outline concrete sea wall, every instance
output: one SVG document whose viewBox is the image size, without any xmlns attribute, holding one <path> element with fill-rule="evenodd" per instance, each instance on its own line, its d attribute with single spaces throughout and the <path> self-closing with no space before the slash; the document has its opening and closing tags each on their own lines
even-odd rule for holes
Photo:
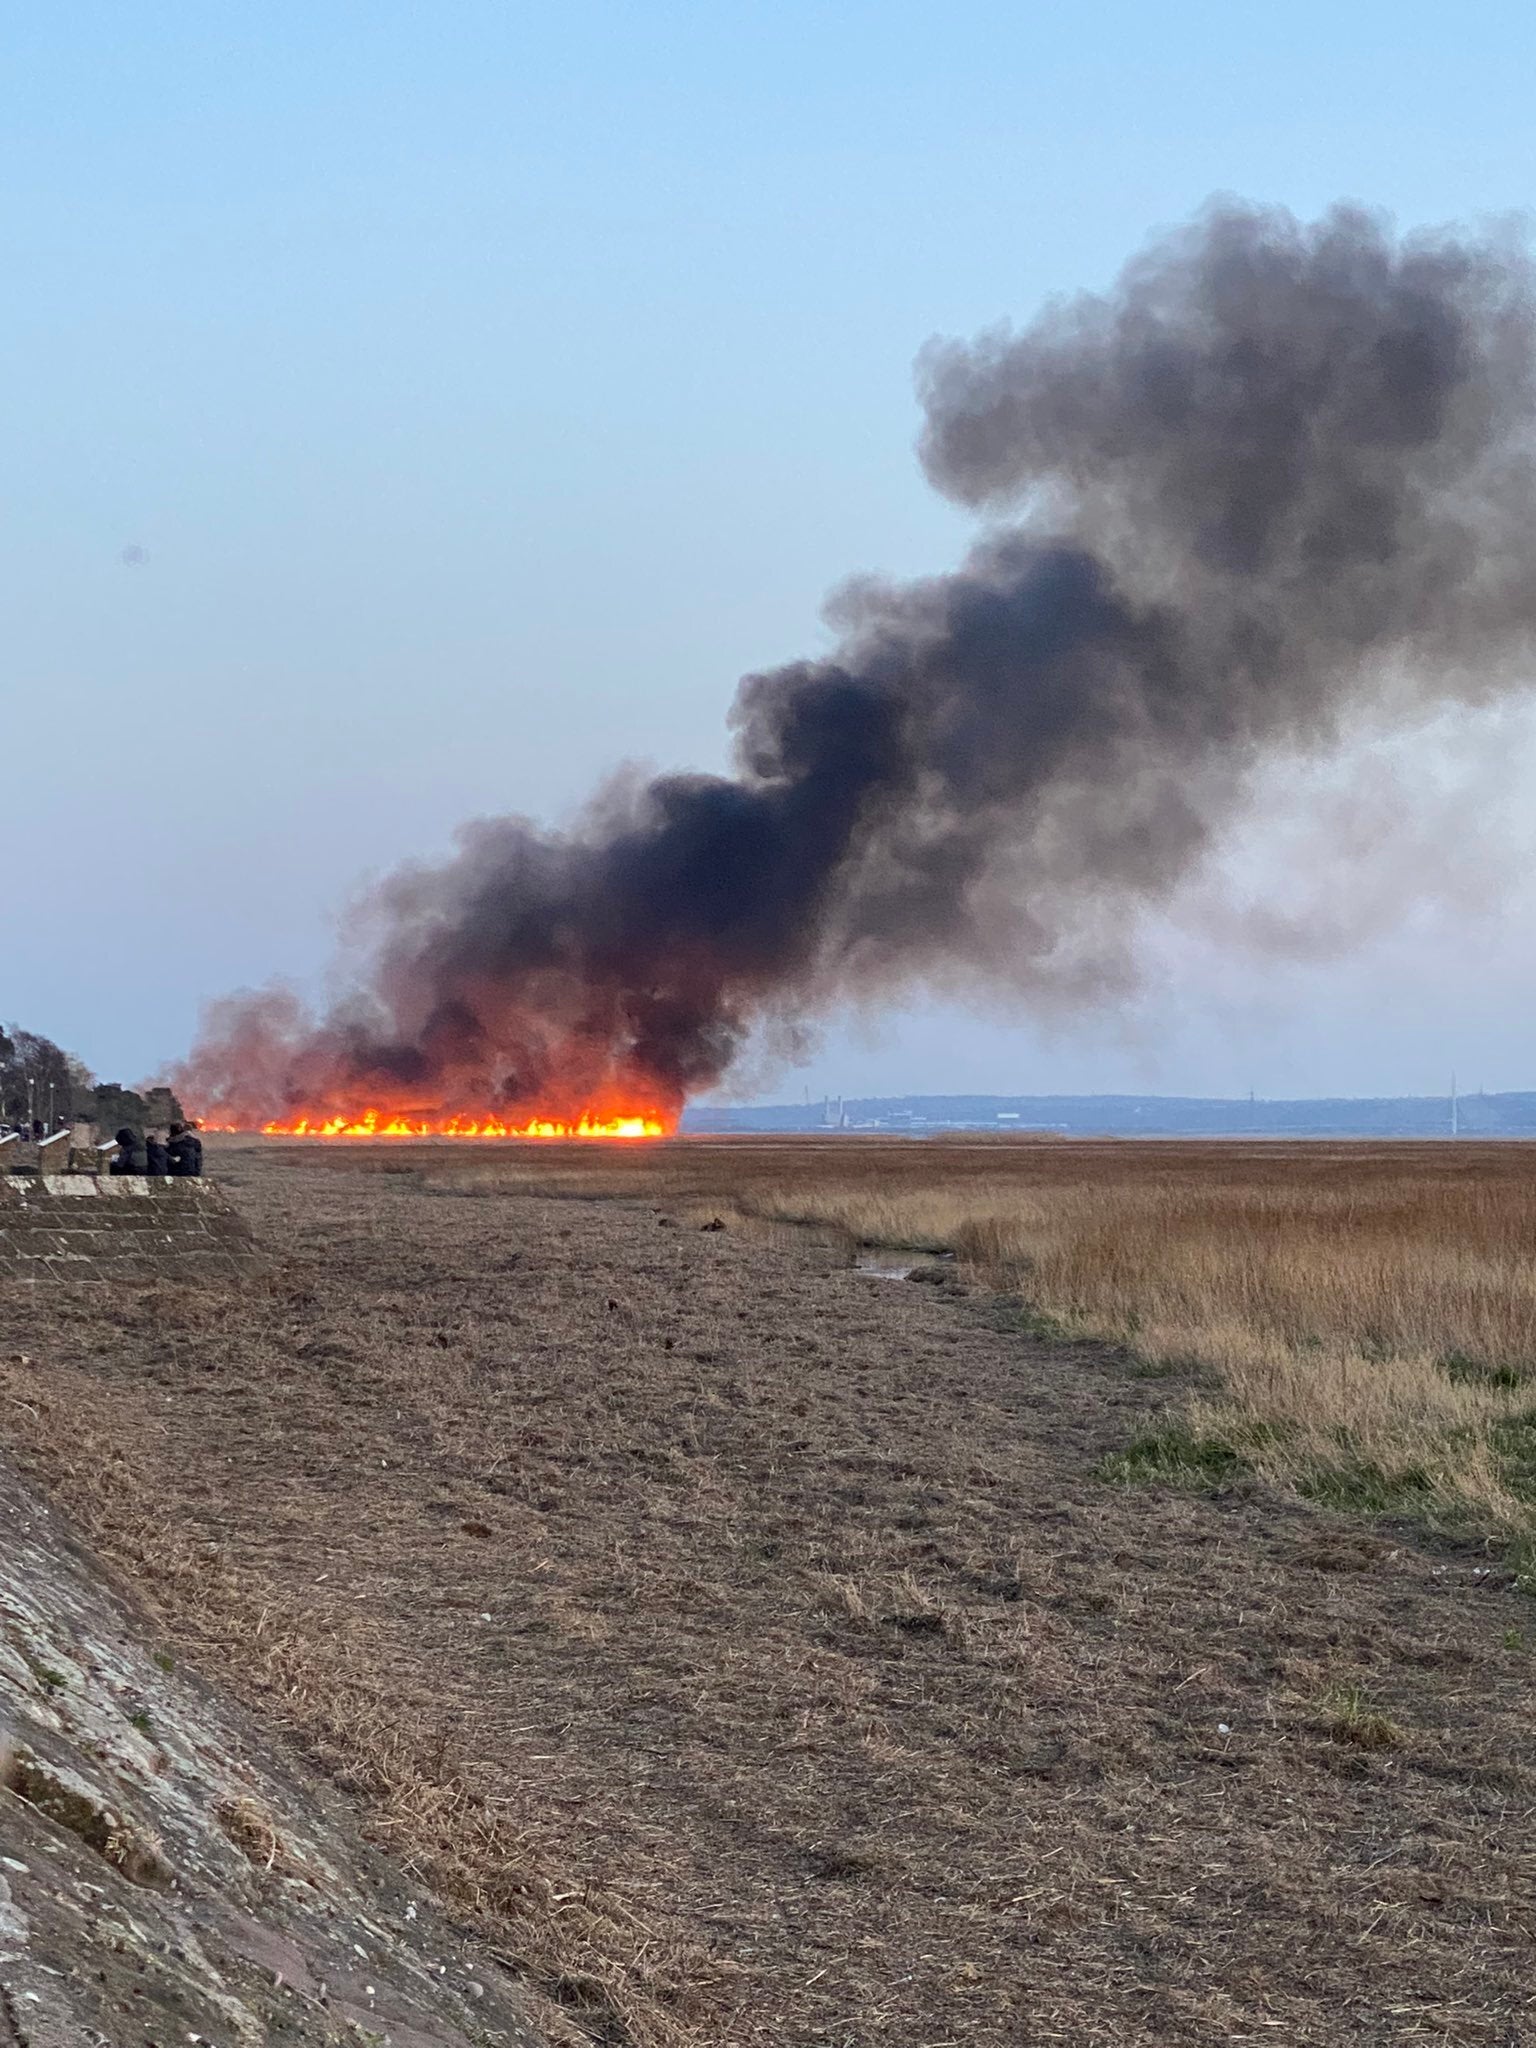
<svg viewBox="0 0 1536 2048">
<path fill-rule="evenodd" d="M 0 2043 L 8 2048 L 99 2048 L 202 2042 L 212 2048 L 363 2048 L 549 2048 L 512 1977 L 445 1922 L 408 1876 L 363 1841 L 348 1803 L 300 1759 L 272 1743 L 242 1711 L 172 1659 L 158 1635 L 120 1599 L 56 1514 L 0 1459 Z"/>
<path fill-rule="evenodd" d="M 216 1183 L 205 1180 L 128 1176 L 114 1178 L 81 1173 L 0 1174 L 0 1279 L 71 1284 L 90 1279 L 235 1277 L 261 1269 L 265 1263 L 246 1223 Z"/>
</svg>

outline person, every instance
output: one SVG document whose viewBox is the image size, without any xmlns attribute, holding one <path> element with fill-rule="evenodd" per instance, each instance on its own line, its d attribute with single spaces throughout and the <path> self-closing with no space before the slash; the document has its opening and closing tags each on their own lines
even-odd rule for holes
<svg viewBox="0 0 1536 2048">
<path fill-rule="evenodd" d="M 110 1175 L 145 1175 L 148 1170 L 146 1147 L 142 1138 L 125 1126 L 116 1133 L 117 1153 L 111 1162 L 109 1169 Z"/>
<path fill-rule="evenodd" d="M 147 1173 L 152 1176 L 164 1176 L 171 1172 L 167 1144 L 155 1131 L 151 1130 L 146 1136 Z"/>
<path fill-rule="evenodd" d="M 168 1147 L 169 1171 L 174 1177 L 199 1177 L 202 1172 L 202 1146 L 194 1123 L 172 1123 Z"/>
</svg>

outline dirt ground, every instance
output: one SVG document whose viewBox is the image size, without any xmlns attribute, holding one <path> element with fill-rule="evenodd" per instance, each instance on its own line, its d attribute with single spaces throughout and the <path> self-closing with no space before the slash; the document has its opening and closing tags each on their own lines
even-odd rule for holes
<svg viewBox="0 0 1536 2048">
<path fill-rule="evenodd" d="M 0 1298 L 0 1437 L 156 1604 L 175 1643 L 325 1759 L 396 1854 L 428 1871 L 583 2036 L 612 2044 L 775 2043 L 901 2048 L 1013 2044 L 1519 2044 L 1536 2039 L 1535 1610 L 1486 1559 L 1243 1487 L 1204 1495 L 1105 1484 L 1094 1467 L 1158 1415 L 1171 1390 L 1110 1351 L 1042 1342 L 982 1289 L 870 1278 L 829 1245 L 703 1229 L 682 1205 L 434 1189 L 414 1176 L 245 1150 L 214 1161 L 279 1265 L 273 1278 L 238 1288 L 147 1287 L 98 1298 Z"/>
</svg>

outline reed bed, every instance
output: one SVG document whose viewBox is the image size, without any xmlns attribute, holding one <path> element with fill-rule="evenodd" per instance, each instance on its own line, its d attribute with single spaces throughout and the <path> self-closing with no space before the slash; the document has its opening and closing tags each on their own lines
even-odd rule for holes
<svg viewBox="0 0 1536 2048">
<path fill-rule="evenodd" d="M 1161 1173 L 1117 1147 L 1125 1172 L 1073 1174 L 1064 1148 L 1050 1171 L 1011 1186 L 996 1178 L 897 1192 L 829 1185 L 748 1192 L 747 1206 L 771 1218 L 837 1227 L 860 1241 L 949 1250 L 1062 1332 L 1125 1344 L 1144 1370 L 1192 1372 L 1196 1386 L 1159 1442 L 1142 1447 L 1145 1474 L 1242 1466 L 1340 1505 L 1412 1513 L 1448 1526 L 1492 1527 L 1525 1545 L 1536 1533 L 1536 1179 L 1523 1152 L 1501 1147 L 1457 1174 L 1442 1160 L 1408 1156 L 1396 1168 L 1365 1147 L 1354 1175 L 1336 1151 L 1311 1159 L 1302 1147 L 1250 1155 L 1243 1171 L 1206 1146 L 1203 1159 L 1167 1160 Z"/>
</svg>

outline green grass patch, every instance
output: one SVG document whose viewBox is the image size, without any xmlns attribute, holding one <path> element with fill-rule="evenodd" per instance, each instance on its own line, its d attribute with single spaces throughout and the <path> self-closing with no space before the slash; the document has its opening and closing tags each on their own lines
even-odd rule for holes
<svg viewBox="0 0 1536 2048">
<path fill-rule="evenodd" d="M 987 1306 L 982 1316 L 987 1327 L 1005 1334 L 1021 1335 L 1047 1341 L 1072 1341 L 1080 1334 L 1060 1318 L 1025 1301 L 1009 1297 L 1003 1297 Z"/>
<path fill-rule="evenodd" d="M 1536 1407 L 1501 1418 L 1490 1426 L 1489 1439 L 1503 1483 L 1521 1500 L 1536 1504 Z"/>
<path fill-rule="evenodd" d="M 1506 1555 L 1506 1561 L 1513 1575 L 1514 1590 L 1536 1598 L 1536 1536 L 1524 1536 L 1511 1545 Z"/>
<path fill-rule="evenodd" d="M 1301 1496 L 1339 1512 L 1411 1522 L 1426 1532 L 1464 1540 L 1488 1532 L 1473 1508 L 1440 1491 L 1424 1468 L 1412 1466 L 1389 1470 L 1377 1462 L 1345 1452 L 1338 1461 L 1315 1466 L 1294 1481 Z M 1494 1425 L 1489 1435 L 1499 1459 L 1500 1476 L 1518 1498 L 1536 1506 L 1536 1410 Z M 1515 1537 L 1503 1544 L 1503 1558 L 1516 1590 L 1536 1597 L 1536 1534 Z"/>
<path fill-rule="evenodd" d="M 1437 1362 L 1438 1367 L 1452 1383 L 1504 1390 L 1516 1390 L 1528 1383 L 1530 1375 L 1522 1369 L 1507 1365 L 1496 1365 L 1460 1351 L 1453 1351 L 1442 1356 Z"/>
<path fill-rule="evenodd" d="M 1133 1440 L 1124 1449 L 1108 1454 L 1095 1468 L 1095 1477 L 1113 1484 L 1158 1484 L 1203 1490 L 1227 1486 L 1251 1470 L 1248 1460 L 1227 1440 L 1215 1437 L 1198 1437 L 1173 1424 Z"/>
<path fill-rule="evenodd" d="M 1316 1466 L 1296 1479 L 1297 1490 L 1306 1498 L 1338 1511 L 1371 1515 L 1398 1515 L 1422 1519 L 1432 1516 L 1438 1501 L 1429 1475 L 1416 1465 L 1390 1471 L 1372 1460 L 1346 1454 L 1337 1462 Z"/>
</svg>

